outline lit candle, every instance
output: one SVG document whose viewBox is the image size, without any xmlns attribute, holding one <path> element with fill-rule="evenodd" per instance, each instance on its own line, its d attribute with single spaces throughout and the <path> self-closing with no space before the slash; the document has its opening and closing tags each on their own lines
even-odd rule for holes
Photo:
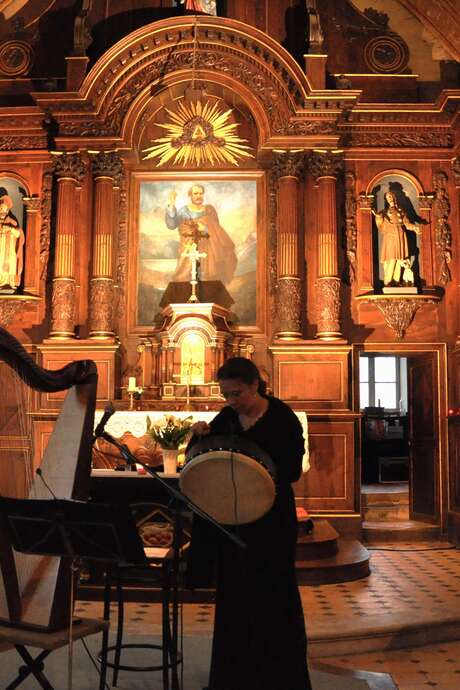
<svg viewBox="0 0 460 690">
<path fill-rule="evenodd" d="M 137 392 L 136 378 L 134 377 L 129 377 L 128 382 L 128 389 L 127 389 L 129 393 L 133 393 Z"/>
</svg>

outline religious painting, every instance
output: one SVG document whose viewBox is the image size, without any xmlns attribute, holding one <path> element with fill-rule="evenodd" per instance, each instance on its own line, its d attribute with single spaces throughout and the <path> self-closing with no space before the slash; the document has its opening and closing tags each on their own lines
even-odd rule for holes
<svg viewBox="0 0 460 690">
<path fill-rule="evenodd" d="M 197 269 L 199 281 L 210 288 L 223 284 L 233 303 L 231 311 L 238 326 L 254 326 L 256 321 L 257 245 L 257 177 L 249 175 L 213 176 L 170 175 L 166 174 L 140 179 L 138 187 L 137 310 L 137 326 L 151 325 L 161 306 L 161 301 L 166 289 L 170 283 L 188 285 Z M 193 260 L 193 250 L 198 258 Z"/>
<path fill-rule="evenodd" d="M 422 230 L 420 226 L 418 192 L 413 182 L 401 174 L 394 173 L 382 176 L 372 190 L 374 196 L 373 215 L 374 274 L 377 279 L 377 286 L 396 287 L 413 287 L 420 284 L 420 237 Z"/>
</svg>

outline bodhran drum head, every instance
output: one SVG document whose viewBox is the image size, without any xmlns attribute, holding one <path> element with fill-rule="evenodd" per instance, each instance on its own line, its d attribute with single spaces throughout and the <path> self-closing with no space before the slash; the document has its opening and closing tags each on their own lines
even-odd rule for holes
<svg viewBox="0 0 460 690">
<path fill-rule="evenodd" d="M 186 458 L 186 463 L 180 474 L 179 480 L 181 491 L 199 507 L 220 523 L 230 525 L 250 523 L 264 516 L 273 505 L 276 493 L 275 481 L 276 475 L 274 463 L 268 454 L 254 443 L 238 436 L 219 435 L 203 438 L 191 447 Z"/>
</svg>

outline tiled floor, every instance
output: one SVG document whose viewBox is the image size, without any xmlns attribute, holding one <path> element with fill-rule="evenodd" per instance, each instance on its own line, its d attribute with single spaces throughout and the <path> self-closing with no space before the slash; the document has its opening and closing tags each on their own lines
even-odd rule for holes
<svg viewBox="0 0 460 690">
<path fill-rule="evenodd" d="M 371 576 L 365 579 L 348 583 L 301 588 L 312 657 L 321 657 L 319 661 L 347 668 L 391 673 L 400 690 L 460 690 L 460 550 L 445 545 L 430 543 L 384 545 L 371 551 Z M 160 613 L 158 604 L 127 604 L 125 627 L 129 634 L 158 634 L 160 630 Z M 188 604 L 183 607 L 184 634 L 188 636 L 208 636 L 212 633 L 213 617 L 213 604 Z M 77 614 L 97 615 L 98 603 L 77 602 Z M 428 646 L 406 647 L 415 631 L 432 643 Z M 441 626 L 444 621 L 449 624 L 448 638 L 459 641 L 440 642 L 448 629 Z M 377 644 L 377 651 L 369 651 L 368 643 Z M 340 653 L 345 643 L 346 654 Z"/>
</svg>

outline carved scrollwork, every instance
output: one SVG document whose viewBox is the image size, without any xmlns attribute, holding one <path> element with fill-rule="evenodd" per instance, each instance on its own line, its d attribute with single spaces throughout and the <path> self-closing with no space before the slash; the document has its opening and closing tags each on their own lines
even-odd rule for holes
<svg viewBox="0 0 460 690">
<path fill-rule="evenodd" d="M 117 244 L 118 248 L 117 257 L 116 280 L 118 291 L 117 311 L 116 316 L 120 324 L 126 312 L 126 282 L 128 251 L 128 211 L 127 188 L 126 176 L 122 174 L 119 185 L 120 187 L 119 193 L 118 214 L 119 221 L 118 224 L 118 237 Z"/>
<path fill-rule="evenodd" d="M 58 179 L 65 178 L 69 178 L 74 179 L 78 184 L 82 181 L 86 171 L 86 166 L 79 153 L 70 153 L 64 152 L 63 154 L 58 156 L 55 163 L 55 174 Z"/>
<path fill-rule="evenodd" d="M 405 299 L 398 300 L 392 299 L 387 300 L 381 300 L 376 303 L 379 309 L 383 315 L 386 323 L 394 332 L 398 340 L 402 339 L 413 320 L 417 311 L 423 304 L 417 300 Z"/>
<path fill-rule="evenodd" d="M 53 280 L 53 288 L 51 310 L 51 337 L 73 337 L 74 333 L 76 306 L 76 285 L 74 279 L 62 279 L 58 278 Z"/>
<path fill-rule="evenodd" d="M 282 177 L 294 177 L 298 179 L 301 179 L 303 173 L 305 162 L 305 157 L 303 152 L 293 152 L 288 151 L 281 153 L 275 153 L 273 159 L 273 164 L 271 168 L 271 173 L 276 180 Z"/>
<path fill-rule="evenodd" d="M 357 225 L 356 221 L 357 203 L 355 189 L 356 178 L 354 172 L 347 172 L 345 176 L 345 225 L 346 247 L 346 255 L 347 259 L 346 268 L 346 274 L 347 282 L 351 285 L 355 281 L 357 260 Z"/>
<path fill-rule="evenodd" d="M 331 152 L 319 153 L 313 152 L 308 158 L 308 167 L 311 174 L 315 180 L 317 180 L 322 177 L 337 177 L 343 168 L 343 158 L 341 154 Z"/>
<path fill-rule="evenodd" d="M 299 278 L 293 277 L 283 277 L 279 279 L 277 287 L 278 322 L 277 333 L 278 337 L 287 337 L 292 338 L 301 336 L 301 306 L 302 302 L 301 295 L 301 283 Z"/>
<path fill-rule="evenodd" d="M 277 319 L 276 286 L 277 278 L 277 215 L 278 203 L 277 198 L 278 182 L 278 170 L 271 168 L 268 178 L 268 260 L 267 264 L 268 268 L 268 289 L 270 316 L 270 320 L 272 324 L 276 323 Z"/>
<path fill-rule="evenodd" d="M 44 280 L 46 277 L 48 266 L 50 247 L 51 221 L 52 203 L 52 196 L 53 174 L 51 170 L 45 170 L 42 180 L 41 207 L 40 250 L 40 280 Z"/>
<path fill-rule="evenodd" d="M 455 185 L 460 188 L 460 156 L 456 156 L 452 161 L 452 170 L 454 175 Z"/>
<path fill-rule="evenodd" d="M 123 173 L 123 161 L 117 152 L 100 152 L 91 160 L 92 171 L 95 178 L 103 176 L 111 178 L 118 184 Z"/>
<path fill-rule="evenodd" d="M 16 136 L 3 134 L 0 138 L 0 150 L 13 150 L 36 149 L 46 149 L 47 142 L 45 136 L 37 134 L 38 135 L 20 135 Z"/>
<path fill-rule="evenodd" d="M 435 228 L 435 241 L 438 257 L 439 271 L 438 276 L 438 280 L 441 285 L 445 285 L 452 280 L 449 265 L 452 259 L 452 232 L 448 220 L 450 213 L 450 202 L 447 189 L 447 175 L 442 171 L 438 171 L 435 175 L 433 180 L 434 194 L 433 207 L 432 205 Z"/>
<path fill-rule="evenodd" d="M 316 280 L 317 312 L 317 337 L 321 339 L 336 339 L 341 337 L 340 312 L 340 279 L 335 277 L 321 277 Z"/>
<path fill-rule="evenodd" d="M 17 300 L 1 298 L 0 301 L 0 324 L 4 327 L 8 327 L 14 319 L 15 316 L 21 305 L 21 302 L 17 301 Z"/>
<path fill-rule="evenodd" d="M 408 147 L 421 147 L 450 148 L 453 144 L 453 139 L 452 134 L 444 129 L 440 130 L 439 129 L 426 131 L 415 130 L 411 131 L 406 129 L 398 132 L 393 130 L 387 131 L 380 130 L 370 131 L 349 131 L 343 134 L 343 141 L 347 146 L 366 147 L 389 147 L 393 148 Z"/>
<path fill-rule="evenodd" d="M 108 337 L 114 335 L 114 316 L 115 310 L 114 287 L 113 280 L 105 278 L 93 278 L 90 284 L 89 313 L 89 323 L 90 337 Z"/>
</svg>

